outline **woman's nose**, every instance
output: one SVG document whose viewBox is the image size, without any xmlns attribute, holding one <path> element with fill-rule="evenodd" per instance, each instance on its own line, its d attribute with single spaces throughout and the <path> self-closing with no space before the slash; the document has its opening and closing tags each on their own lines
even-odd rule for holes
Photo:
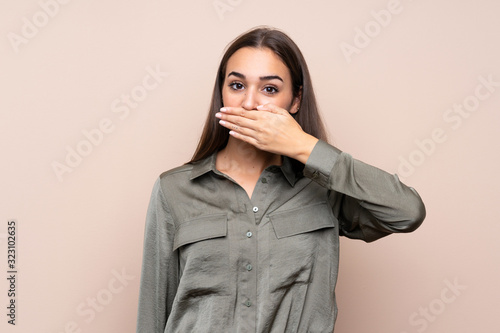
<svg viewBox="0 0 500 333">
<path fill-rule="evenodd" d="M 257 99 L 257 95 L 256 92 L 251 89 L 248 89 L 245 94 L 244 98 L 241 105 L 244 109 L 249 110 L 255 110 L 259 104 Z"/>
</svg>

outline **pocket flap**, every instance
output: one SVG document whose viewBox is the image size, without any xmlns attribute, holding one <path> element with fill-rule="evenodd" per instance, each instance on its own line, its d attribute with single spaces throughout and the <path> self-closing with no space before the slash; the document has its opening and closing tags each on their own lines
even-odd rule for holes
<svg viewBox="0 0 500 333">
<path fill-rule="evenodd" d="M 333 228 L 337 222 L 337 220 L 326 201 L 305 206 L 304 207 L 291 209 L 283 212 L 270 214 L 269 217 L 274 229 L 276 236 L 278 239 L 325 228 Z"/>
<path fill-rule="evenodd" d="M 212 215 L 206 215 L 182 222 L 177 228 L 176 232 L 175 232 L 173 248 L 174 251 L 181 246 L 203 240 L 227 236 L 227 214 L 214 214 Z"/>
</svg>

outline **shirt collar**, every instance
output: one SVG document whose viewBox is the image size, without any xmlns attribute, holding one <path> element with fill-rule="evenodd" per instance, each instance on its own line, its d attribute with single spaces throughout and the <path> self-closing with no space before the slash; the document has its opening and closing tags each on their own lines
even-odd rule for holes
<svg viewBox="0 0 500 333">
<path fill-rule="evenodd" d="M 292 161 L 289 157 L 283 156 L 282 161 L 282 165 L 283 166 L 279 167 L 283 173 L 285 177 L 292 187 L 294 186 L 297 180 L 297 174 L 293 167 Z"/>
<path fill-rule="evenodd" d="M 216 169 L 215 163 L 216 161 L 216 152 L 209 156 L 203 159 L 192 164 L 193 166 L 191 171 L 190 180 L 193 180 L 211 171 L 215 173 L 219 173 Z M 284 155 L 282 161 L 282 166 L 270 166 L 268 169 L 269 171 L 274 172 L 280 170 L 293 188 L 298 178 L 296 173 L 293 167 L 292 160 Z"/>
<path fill-rule="evenodd" d="M 192 163 L 193 167 L 191 171 L 190 180 L 192 180 L 201 176 L 211 171 L 215 172 L 216 170 L 215 166 L 216 156 L 216 152 L 211 155 L 199 161 Z"/>
</svg>

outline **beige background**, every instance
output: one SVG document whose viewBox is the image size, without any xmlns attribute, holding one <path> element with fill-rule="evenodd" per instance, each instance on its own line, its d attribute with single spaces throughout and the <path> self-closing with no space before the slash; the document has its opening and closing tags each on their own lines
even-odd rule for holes
<svg viewBox="0 0 500 333">
<path fill-rule="evenodd" d="M 500 306 L 499 271 L 500 256 L 499 169 L 500 45 L 498 40 L 500 5 L 497 0 L 459 0 L 261 1 L 255 0 L 143 1 L 0 1 L 1 103 L 0 140 L 1 151 L 0 252 L 2 276 L 7 273 L 6 236 L 8 219 L 17 220 L 18 244 L 17 316 L 15 328 L 7 324 L 7 279 L 0 279 L 0 332 L 134 332 L 136 315 L 145 213 L 153 183 L 160 172 L 186 162 L 192 154 L 203 125 L 218 63 L 225 47 L 237 34 L 264 23 L 283 29 L 299 44 L 308 62 L 322 111 L 334 144 L 359 159 L 396 174 L 419 191 L 428 209 L 427 221 L 413 234 L 391 236 L 371 244 L 342 238 L 341 269 L 337 290 L 340 309 L 336 333 L 497 332 Z M 68 148 L 87 154 L 78 161 L 74 155 L 67 164 Z M 127 108 L 121 97 L 132 94 L 137 100 Z M 149 71 L 162 72 L 154 80 Z M 462 114 L 453 111 L 465 103 Z M 94 134 L 91 144 L 85 132 Z M 484 87 L 484 79 L 495 82 Z"/>
</svg>

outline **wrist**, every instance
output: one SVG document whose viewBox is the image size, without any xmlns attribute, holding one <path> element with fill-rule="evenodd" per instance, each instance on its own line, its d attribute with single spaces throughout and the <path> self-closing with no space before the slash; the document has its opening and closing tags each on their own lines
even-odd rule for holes
<svg viewBox="0 0 500 333">
<path fill-rule="evenodd" d="M 304 137 L 299 140 L 297 145 L 296 146 L 297 148 L 295 152 L 291 157 L 305 165 L 312 151 L 319 140 L 310 134 L 304 133 Z"/>
</svg>

